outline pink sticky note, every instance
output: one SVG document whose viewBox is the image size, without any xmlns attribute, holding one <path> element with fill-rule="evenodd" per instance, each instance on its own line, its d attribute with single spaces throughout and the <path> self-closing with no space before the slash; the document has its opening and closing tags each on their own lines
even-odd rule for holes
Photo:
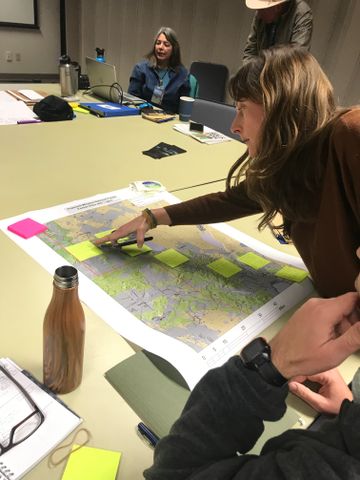
<svg viewBox="0 0 360 480">
<path fill-rule="evenodd" d="M 20 236 L 25 239 L 31 238 L 31 237 L 36 235 L 45 231 L 48 227 L 29 218 L 26 218 L 8 226 L 8 230 Z"/>
</svg>

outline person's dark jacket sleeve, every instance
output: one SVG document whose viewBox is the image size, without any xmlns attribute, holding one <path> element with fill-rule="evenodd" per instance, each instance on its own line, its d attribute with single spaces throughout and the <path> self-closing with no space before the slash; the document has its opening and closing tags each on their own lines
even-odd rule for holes
<svg viewBox="0 0 360 480">
<path fill-rule="evenodd" d="M 258 374 L 245 368 L 239 357 L 233 357 L 224 366 L 209 371 L 197 385 L 191 395 L 180 418 L 173 426 L 168 436 L 162 439 L 156 447 L 153 467 L 144 472 L 145 478 L 149 480 L 177 480 L 191 478 L 193 474 L 208 466 L 226 459 L 238 459 L 236 452 L 244 453 L 252 448 L 263 431 L 263 420 L 275 421 L 282 417 L 286 409 L 285 400 L 288 391 L 286 387 L 280 388 L 272 386 L 264 382 Z M 243 457 L 245 461 L 252 457 Z M 206 478 L 221 478 L 210 476 Z"/>
<path fill-rule="evenodd" d="M 243 58 L 243 62 L 245 63 L 255 57 L 259 55 L 258 44 L 258 39 L 257 41 L 258 33 L 257 35 L 258 22 L 256 18 L 256 16 L 254 16 L 251 26 L 249 35 L 244 49 Z"/>
<path fill-rule="evenodd" d="M 281 418 L 286 408 L 285 399 L 288 391 L 286 387 L 273 387 L 264 382 L 257 373 L 244 368 L 239 357 L 233 357 L 224 366 L 208 372 L 194 389 L 181 416 L 171 429 L 169 435 L 163 438 L 156 447 L 153 466 L 144 472 L 144 477 L 148 480 L 282 480 L 354 480 L 360 478 L 360 405 L 345 399 L 338 417 L 324 425 L 321 431 L 290 430 L 268 441 L 264 446 L 259 456 L 246 454 L 242 455 L 251 449 L 263 430 L 263 420 L 275 421 Z"/>
<path fill-rule="evenodd" d="M 293 28 L 290 39 L 290 43 L 303 47 L 309 50 L 311 45 L 312 34 L 313 24 L 313 17 L 312 12 L 310 9 L 302 15 L 295 18 L 295 22 Z"/>
<path fill-rule="evenodd" d="M 130 79 L 128 90 L 129 93 L 133 95 L 137 96 L 141 98 L 142 92 L 142 87 L 145 82 L 145 75 L 139 64 L 136 64 L 133 69 Z"/>
</svg>

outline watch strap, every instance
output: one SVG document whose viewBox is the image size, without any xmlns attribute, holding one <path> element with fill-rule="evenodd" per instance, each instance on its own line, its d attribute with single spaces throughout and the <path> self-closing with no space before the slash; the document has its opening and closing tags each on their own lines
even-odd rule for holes
<svg viewBox="0 0 360 480">
<path fill-rule="evenodd" d="M 269 361 L 262 363 L 262 365 L 257 367 L 258 372 L 267 383 L 277 386 L 281 386 L 287 383 L 287 379 L 280 373 L 270 360 Z"/>
</svg>

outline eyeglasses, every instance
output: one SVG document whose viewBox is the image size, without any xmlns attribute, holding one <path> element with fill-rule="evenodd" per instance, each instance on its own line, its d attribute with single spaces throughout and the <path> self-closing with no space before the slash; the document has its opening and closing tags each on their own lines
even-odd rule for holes
<svg viewBox="0 0 360 480">
<path fill-rule="evenodd" d="M 0 442 L 0 456 L 15 446 L 21 443 L 28 438 L 41 426 L 45 419 L 44 415 L 24 388 L 7 370 L 0 365 L 0 372 L 8 378 L 17 388 L 23 396 L 25 401 L 32 407 L 33 411 L 22 420 L 12 427 L 8 435 L 6 433 L 5 439 L 7 440 L 5 445 Z M 0 391 L 1 389 L 1 375 L 0 377 Z M 2 436 L 1 440 L 3 440 L 5 436 Z"/>
</svg>

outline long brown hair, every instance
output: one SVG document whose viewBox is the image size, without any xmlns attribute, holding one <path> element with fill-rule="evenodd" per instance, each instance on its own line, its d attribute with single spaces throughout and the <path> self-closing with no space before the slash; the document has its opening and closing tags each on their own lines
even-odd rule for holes
<svg viewBox="0 0 360 480">
<path fill-rule="evenodd" d="M 287 221 L 299 220 L 308 221 L 314 214 L 314 197 L 320 186 L 324 163 L 322 159 L 326 153 L 320 154 L 328 137 L 332 123 L 338 115 L 334 98 L 332 85 L 316 60 L 307 50 L 298 47 L 282 46 L 265 50 L 256 58 L 246 63 L 230 81 L 230 93 L 236 101 L 247 99 L 263 105 L 265 116 L 260 132 L 257 155 L 250 159 L 247 152 L 231 167 L 227 180 L 227 186 L 230 186 L 232 176 L 236 173 L 235 184 L 245 177 L 245 181 L 248 195 L 262 207 L 264 213 L 259 224 L 259 230 L 270 223 L 279 211 Z"/>
</svg>

